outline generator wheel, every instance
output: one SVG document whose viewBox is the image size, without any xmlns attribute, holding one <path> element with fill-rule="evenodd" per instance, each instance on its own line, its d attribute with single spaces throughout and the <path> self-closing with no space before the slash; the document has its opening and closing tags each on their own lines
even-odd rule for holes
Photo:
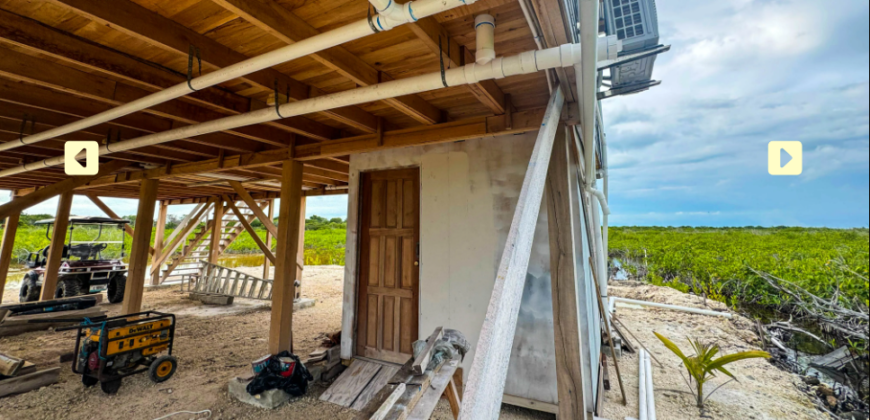
<svg viewBox="0 0 870 420">
<path fill-rule="evenodd" d="M 110 280 L 106 291 L 108 299 L 110 303 L 118 303 L 122 302 L 124 297 L 126 280 L 126 276 L 120 274 L 115 276 Z"/>
<path fill-rule="evenodd" d="M 167 355 L 158 358 L 150 365 L 149 372 L 150 377 L 153 382 L 158 383 L 166 381 L 175 373 L 177 366 L 177 361 L 175 357 Z"/>
<path fill-rule="evenodd" d="M 36 281 L 28 278 L 25 278 L 22 282 L 20 287 L 19 300 L 22 303 L 39 301 L 40 297 L 41 287 L 37 285 Z M 38 274 L 36 277 L 38 278 Z"/>
<path fill-rule="evenodd" d="M 77 296 L 81 294 L 81 285 L 80 281 L 76 278 L 68 278 L 60 280 L 55 293 L 55 298 L 62 298 L 73 297 Z"/>
<path fill-rule="evenodd" d="M 82 383 L 83 383 L 85 387 L 91 387 L 99 383 L 98 379 L 91 376 L 86 375 L 82 375 Z"/>
<path fill-rule="evenodd" d="M 100 382 L 100 386 L 102 391 L 107 394 L 111 395 L 117 393 L 120 388 L 122 383 L 121 379 L 116 379 L 111 381 L 105 382 Z"/>
</svg>

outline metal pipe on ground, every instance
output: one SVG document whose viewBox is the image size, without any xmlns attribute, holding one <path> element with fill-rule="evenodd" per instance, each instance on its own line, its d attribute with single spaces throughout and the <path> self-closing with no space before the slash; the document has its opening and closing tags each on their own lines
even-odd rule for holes
<svg viewBox="0 0 870 420">
<path fill-rule="evenodd" d="M 614 301 L 643 306 L 680 311 L 690 313 L 728 318 L 732 318 L 732 314 L 725 312 L 721 312 L 671 305 L 645 301 L 636 300 L 618 297 L 611 297 Z"/>
<path fill-rule="evenodd" d="M 568 44 L 557 47 L 535 51 L 528 51 L 517 55 L 495 59 L 484 65 L 474 63 L 440 72 L 436 72 L 335 93 L 237 115 L 101 146 L 98 152 L 100 156 L 202 135 L 326 110 L 376 101 L 449 87 L 475 83 L 483 80 L 500 79 L 511 76 L 531 73 L 552 68 L 574 66 L 580 61 L 581 49 L 578 44 Z M 45 168 L 65 164 L 63 155 L 0 171 L 0 178 Z M 83 151 L 75 159 L 84 159 L 87 154 Z"/>
</svg>

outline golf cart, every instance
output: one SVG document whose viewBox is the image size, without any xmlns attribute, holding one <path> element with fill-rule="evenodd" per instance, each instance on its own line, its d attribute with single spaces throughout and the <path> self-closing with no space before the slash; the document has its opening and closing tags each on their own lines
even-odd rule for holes
<svg viewBox="0 0 870 420">
<path fill-rule="evenodd" d="M 62 298 L 107 291 L 108 302 L 117 303 L 123 301 L 127 270 L 123 260 L 125 253 L 125 241 L 124 230 L 129 221 L 102 217 L 84 217 L 72 216 L 69 221 L 69 241 L 64 246 L 56 290 L 53 298 Z M 29 253 L 26 263 L 27 268 L 31 269 L 24 277 L 20 290 L 20 302 L 39 301 L 43 282 L 50 245 L 38 251 Z M 120 256 L 116 259 L 104 259 L 102 256 L 110 245 L 120 245 Z M 73 240 L 73 232 L 79 228 L 87 228 L 86 233 L 91 233 L 94 237 L 87 241 Z M 46 225 L 46 238 L 50 239 L 49 234 L 55 219 L 37 221 L 36 225 Z M 116 236 L 119 232 L 122 240 L 100 240 L 105 236 Z"/>
</svg>

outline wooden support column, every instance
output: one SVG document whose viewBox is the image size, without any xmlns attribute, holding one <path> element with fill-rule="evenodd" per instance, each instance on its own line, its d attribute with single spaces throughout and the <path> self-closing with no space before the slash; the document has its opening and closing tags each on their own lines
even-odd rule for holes
<svg viewBox="0 0 870 420">
<path fill-rule="evenodd" d="M 13 212 L 6 219 L 2 242 L 0 242 L 0 304 L 2 304 L 3 296 L 3 290 L 5 290 L 5 286 L 11 261 L 13 256 L 12 253 L 20 216 L 20 212 Z"/>
<path fill-rule="evenodd" d="M 300 207 L 302 195 L 302 173 L 303 165 L 299 162 L 292 160 L 288 160 L 283 163 L 281 194 L 277 239 L 275 277 L 273 283 L 273 288 L 269 344 L 269 353 L 276 354 L 284 350 L 292 350 L 292 324 L 295 289 L 296 260 L 298 253 Z"/>
<path fill-rule="evenodd" d="M 136 226 L 130 252 L 130 260 L 124 298 L 122 306 L 122 314 L 136 313 L 141 311 L 148 258 L 149 243 L 151 238 L 151 225 L 153 220 L 159 181 L 151 179 L 145 179 L 140 183 L 139 202 L 136 218 Z"/>
<path fill-rule="evenodd" d="M 554 139 L 553 151 L 546 182 L 545 203 L 547 207 L 550 251 L 550 266 L 552 289 L 556 366 L 559 408 L 558 420 L 584 420 L 588 419 L 584 389 L 579 298 L 577 268 L 578 247 L 583 245 L 573 236 L 578 230 L 576 224 L 580 223 L 578 204 L 579 185 L 577 180 L 579 167 L 573 163 L 568 150 L 564 127 L 560 126 Z"/>
<path fill-rule="evenodd" d="M 221 242 L 223 230 L 224 203 L 222 198 L 219 197 L 215 205 L 214 214 L 214 223 L 212 229 L 212 233 L 211 242 L 209 250 L 209 263 L 217 265 L 219 256 L 221 255 Z"/>
<path fill-rule="evenodd" d="M 41 293 L 41 300 L 49 300 L 54 299 L 55 291 L 57 287 L 58 277 L 63 254 L 73 197 L 73 191 L 69 190 L 60 195 L 54 223 L 49 252 L 47 258 L 45 273 Z"/>
<path fill-rule="evenodd" d="M 305 225 L 306 203 L 306 197 L 302 196 L 300 202 L 300 221 L 298 245 L 296 271 L 296 279 L 299 283 L 299 285 L 296 289 L 295 294 L 296 299 L 301 298 L 302 282 L 304 266 L 304 249 Z"/>
<path fill-rule="evenodd" d="M 152 255 L 152 264 L 157 262 L 158 258 L 162 252 L 164 241 L 165 228 L 168 208 L 168 205 L 166 201 L 161 201 L 160 204 L 156 223 L 155 236 Z M 152 267 L 152 274 L 151 285 L 160 285 L 160 273 L 159 266 L 155 267 Z"/>
<path fill-rule="evenodd" d="M 271 262 L 268 258 L 264 258 L 263 274 L 262 279 L 271 279 L 270 272 Z M 270 220 L 274 220 L 274 207 L 275 203 L 273 198 L 269 202 L 267 212 L 267 216 Z M 266 247 L 271 250 L 272 246 L 272 241 L 273 237 L 270 231 L 267 230 L 265 236 L 265 241 Z"/>
</svg>

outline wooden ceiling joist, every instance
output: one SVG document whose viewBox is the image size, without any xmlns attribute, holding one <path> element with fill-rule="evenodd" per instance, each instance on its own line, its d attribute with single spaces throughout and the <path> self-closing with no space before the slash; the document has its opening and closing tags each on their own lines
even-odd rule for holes
<svg viewBox="0 0 870 420">
<path fill-rule="evenodd" d="M 224 68 L 246 60 L 250 58 L 211 39 L 128 0 L 113 0 L 110 8 L 101 0 L 51 0 L 51 2 L 71 9 L 83 16 L 170 52 L 188 56 L 191 44 L 200 50 L 204 66 L 214 69 Z M 309 95 L 317 96 L 319 91 L 309 86 L 273 69 L 265 69 L 241 78 L 247 83 L 266 92 L 272 91 L 276 82 L 279 86 L 279 93 L 285 93 L 289 87 L 291 99 L 296 100 L 308 99 Z M 324 115 L 365 132 L 374 132 L 376 125 L 375 117 L 358 108 L 332 110 Z"/>
<path fill-rule="evenodd" d="M 0 9 L 0 42 L 24 49 L 29 53 L 42 55 L 109 76 L 138 86 L 149 91 L 162 90 L 184 82 L 187 77 L 170 70 L 144 61 L 81 38 L 44 25 L 34 20 Z M 216 107 L 219 111 L 234 115 L 267 107 L 264 103 L 216 89 L 210 88 L 186 96 L 184 100 L 194 100 L 201 105 Z M 338 130 L 304 117 L 291 117 L 268 125 L 318 140 L 326 140 L 338 137 Z"/>
<path fill-rule="evenodd" d="M 257 0 L 212 0 L 216 3 L 273 36 L 288 44 L 292 44 L 319 34 L 318 30 L 279 4 L 272 2 L 264 2 Z M 349 79 L 359 86 L 367 86 L 393 80 L 391 76 L 381 72 L 341 46 L 337 46 L 311 55 L 311 58 Z M 416 95 L 409 95 L 401 97 L 385 100 L 387 104 L 424 124 L 436 124 L 442 120 L 441 111 Z"/>
</svg>

